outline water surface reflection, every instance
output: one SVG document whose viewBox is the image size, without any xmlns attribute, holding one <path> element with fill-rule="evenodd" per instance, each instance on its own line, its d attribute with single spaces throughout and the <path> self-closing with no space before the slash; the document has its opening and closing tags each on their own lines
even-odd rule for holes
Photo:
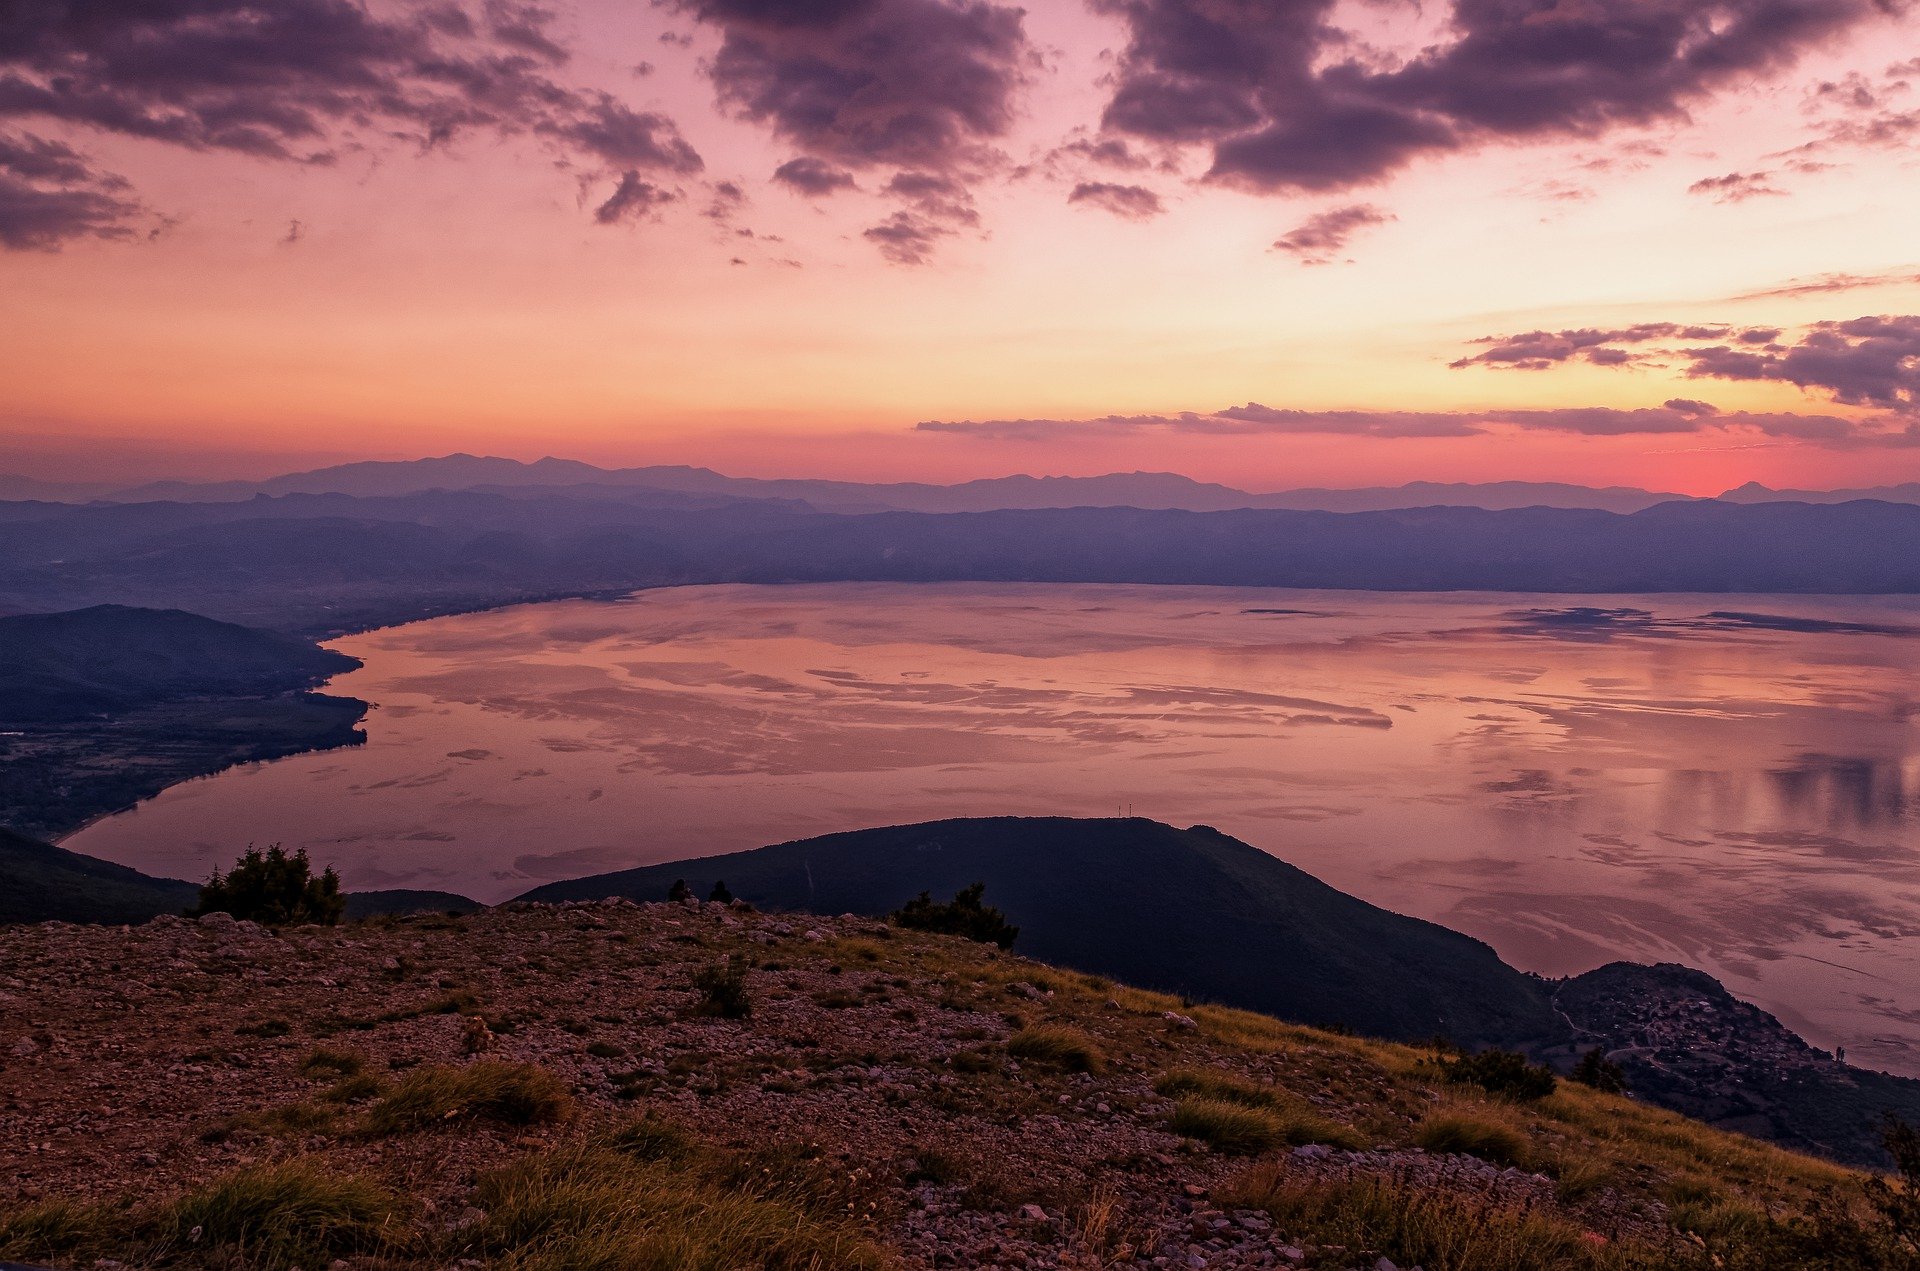
<svg viewBox="0 0 1920 1271">
<path fill-rule="evenodd" d="M 1216 824 L 1368 899 L 1478 934 L 1520 965 L 1559 975 L 1621 955 L 1702 965 L 1821 1042 L 1843 1042 L 1855 1060 L 1920 1073 L 1920 964 L 1904 939 L 1920 927 L 1920 747 L 1912 726 L 1920 615 L 1909 600 L 1696 596 L 1590 598 L 1289 592 L 1135 587 L 825 585 L 660 590 L 615 603 L 565 602 L 425 622 L 339 641 L 368 664 L 335 686 L 377 702 L 365 748 L 284 760 L 189 784 L 69 839 L 71 848 L 176 876 L 199 877 L 249 841 L 299 843 L 340 866 L 350 885 L 446 887 L 497 900 L 549 879 L 873 824 L 991 812 L 1109 815 L 1119 805 L 1172 822 Z"/>
</svg>

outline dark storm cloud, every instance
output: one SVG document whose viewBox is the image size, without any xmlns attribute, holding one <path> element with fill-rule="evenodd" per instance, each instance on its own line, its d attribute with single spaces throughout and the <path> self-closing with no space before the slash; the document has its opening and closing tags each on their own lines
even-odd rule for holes
<svg viewBox="0 0 1920 1271">
<path fill-rule="evenodd" d="M 1165 209 L 1157 193 L 1143 186 L 1108 182 L 1081 182 L 1075 186 L 1068 196 L 1067 203 L 1089 205 L 1126 219 L 1145 220 L 1161 215 Z"/>
<path fill-rule="evenodd" d="M 787 161 L 775 169 L 772 179 L 808 197 L 820 197 L 840 190 L 856 188 L 857 184 L 852 174 L 845 169 L 819 159 L 804 156 Z"/>
<path fill-rule="evenodd" d="M 1211 178 L 1265 190 L 1342 188 L 1381 178 L 1422 154 L 1462 150 L 1491 142 L 1604 135 L 1611 129 L 1683 119 L 1688 106 L 1719 89 L 1790 64 L 1804 51 L 1876 14 L 1905 7 L 1906 0 L 1462 0 L 1453 5 L 1451 38 L 1398 65 L 1360 58 L 1332 22 L 1337 0 L 1093 0 L 1094 6 L 1123 20 L 1129 34 L 1102 123 L 1110 134 L 1211 148 Z"/>
<path fill-rule="evenodd" d="M 1275 242 L 1271 249 L 1293 255 L 1308 264 L 1326 264 L 1335 259 L 1355 234 L 1364 229 L 1390 222 L 1396 219 L 1393 215 L 1371 204 L 1356 204 L 1319 213 Z"/>
<path fill-rule="evenodd" d="M 490 0 L 470 9 L 446 2 L 405 7 L 389 15 L 343 0 L 45 0 L 0 9 L 0 118 L 26 119 L 146 139 L 195 150 L 224 150 L 276 161 L 330 163 L 357 146 L 404 138 L 424 147 L 445 145 L 468 133 L 537 134 L 600 171 L 695 172 L 701 160 L 664 115 L 635 112 L 608 94 L 575 89 L 554 76 L 569 55 L 549 33 L 550 13 L 536 6 Z M 102 188 L 75 181 L 41 193 L 92 194 L 96 213 L 127 229 L 130 207 L 116 213 L 102 202 Z"/>
<path fill-rule="evenodd" d="M 1446 412 L 1290 410 L 1253 403 L 1212 412 L 1106 416 L 1083 420 L 1037 419 L 920 422 L 917 431 L 1016 441 L 1034 441 L 1158 432 L 1182 434 L 1229 435 L 1281 434 L 1360 436 L 1380 438 L 1453 438 L 1482 436 L 1495 425 L 1525 431 L 1597 436 L 1673 435 L 1725 429 L 1839 446 L 1911 444 L 1913 437 L 1825 415 L 1754 412 L 1720 412 L 1705 403 L 1677 398 L 1658 408 L 1622 409 L 1600 407 Z"/>
<path fill-rule="evenodd" d="M 123 238 L 132 236 L 132 225 L 144 211 L 121 178 L 96 172 L 78 152 L 62 144 L 34 136 L 0 134 L 0 246 L 15 250 L 53 250 L 69 240 L 82 237 Z"/>
<path fill-rule="evenodd" d="M 1476 341 L 1488 348 L 1450 364 L 1456 369 L 1476 365 L 1537 371 L 1578 358 L 1601 366 L 1647 363 L 1678 366 L 1691 378 L 1784 382 L 1829 396 L 1839 403 L 1903 413 L 1920 412 L 1920 315 L 1883 315 L 1814 323 L 1790 338 L 1781 329 L 1766 327 L 1743 328 L 1651 323 L 1626 328 L 1531 332 Z M 1808 285 L 1805 291 L 1842 290 L 1856 283 L 1845 279 Z"/>
</svg>

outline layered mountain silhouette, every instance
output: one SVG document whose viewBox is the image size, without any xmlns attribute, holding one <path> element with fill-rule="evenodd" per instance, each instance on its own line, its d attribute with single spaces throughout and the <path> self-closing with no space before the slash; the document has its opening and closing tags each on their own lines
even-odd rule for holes
<svg viewBox="0 0 1920 1271">
<path fill-rule="evenodd" d="M 403 495 L 438 490 L 581 490 L 801 501 L 822 511 L 983 511 L 1016 508 L 1115 506 L 1206 511 L 1245 508 L 1351 511 L 1442 505 L 1499 508 L 1534 506 L 1587 507 L 1626 512 L 1686 496 L 1621 487 L 1595 488 L 1557 482 L 1411 483 L 1402 486 L 1343 489 L 1310 488 L 1260 494 L 1164 472 L 1113 473 L 1089 477 L 1009 476 L 945 485 L 917 482 L 873 483 L 816 479 L 737 478 L 696 466 L 660 465 L 615 469 L 550 457 L 531 462 L 463 453 L 417 460 L 352 463 L 254 481 L 160 481 L 121 488 L 83 483 L 37 482 L 28 478 L 0 476 L 0 497 L 78 502 L 233 501 L 268 495 L 339 493 L 363 497 Z"/>
<path fill-rule="evenodd" d="M 1253 509 L 1218 511 L 1092 507 L 941 513 L 822 514 L 787 502 L 740 500 L 720 506 L 669 504 L 575 492 L 444 491 L 384 497 L 295 494 L 225 503 L 0 504 L 0 611 L 65 610 L 103 604 L 187 609 L 231 622 L 319 636 L 506 603 L 686 584 L 814 581 L 1130 583 L 1422 591 L 1899 593 L 1920 591 L 1920 506 L 1867 500 L 1839 504 L 1668 502 L 1626 515 L 1590 509 L 1438 507 L 1347 513 Z"/>
</svg>

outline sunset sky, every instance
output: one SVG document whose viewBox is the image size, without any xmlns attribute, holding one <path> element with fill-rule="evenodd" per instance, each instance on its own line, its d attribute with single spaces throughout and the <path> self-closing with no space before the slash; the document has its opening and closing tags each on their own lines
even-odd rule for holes
<svg viewBox="0 0 1920 1271">
<path fill-rule="evenodd" d="M 1744 481 L 1818 487 L 1920 480 L 1920 4 L 1891 0 L 1038 0 L 434 0 L 26 0 L 0 9 L 0 470 L 51 478 L 259 475 L 342 460 L 466 452 L 712 466 L 731 473 L 919 480 L 1164 468 L 1255 489 L 1521 478 L 1710 493 Z"/>
</svg>

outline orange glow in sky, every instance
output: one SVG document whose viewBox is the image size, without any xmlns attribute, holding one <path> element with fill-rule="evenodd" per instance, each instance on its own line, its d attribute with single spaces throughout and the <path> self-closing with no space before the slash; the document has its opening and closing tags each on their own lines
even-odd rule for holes
<svg viewBox="0 0 1920 1271">
<path fill-rule="evenodd" d="M 1279 96 L 1291 35 L 1274 33 L 1267 66 L 1244 73 L 1169 49 L 1159 23 L 1191 0 L 1037 0 L 1022 12 L 987 0 L 845 0 L 800 7 L 764 0 L 472 5 L 429 26 L 422 6 L 298 0 L 363 41 L 362 62 L 262 69 L 259 94 L 306 111 L 312 129 L 211 123 L 253 108 L 241 60 L 212 75 L 183 25 L 133 33 L 176 58 L 165 79 L 117 58 L 114 32 L 49 28 L 0 53 L 0 69 L 44 85 L 77 67 L 150 123 L 131 129 L 56 93 L 0 113 L 0 469 L 50 477 L 253 476 L 323 462 L 465 451 L 619 464 L 698 463 L 739 474 L 954 481 L 992 474 L 1164 469 L 1256 489 L 1520 478 L 1712 493 L 1744 481 L 1822 487 L 1920 479 L 1919 334 L 1821 326 L 1919 312 L 1920 16 L 1837 0 L 1826 24 L 1756 52 L 1736 75 L 1707 76 L 1684 62 L 1701 40 L 1728 39 L 1764 0 L 1529 0 L 1541 30 L 1613 16 L 1690 23 L 1662 80 L 1513 118 L 1463 94 L 1509 46 L 1476 5 L 1303 2 L 1349 35 L 1308 59 L 1317 72 L 1341 57 L 1415 142 L 1359 168 L 1360 143 L 1336 134 L 1262 145 L 1319 107 Z M 1463 361 L 1523 333 L 1624 332 L 1646 323 L 1677 329 L 1535 361 Z M 1199 136 L 1190 101 L 1243 88 L 1260 120 Z M 456 85 L 420 78 L 426 47 L 456 49 L 503 82 Z M 416 105 L 335 110 L 322 92 L 371 78 Z M 1650 431 L 1566 420 L 1582 408 L 1670 412 Z M 819 66 L 860 87 L 815 111 Z M 1280 423 L 1215 418 L 1252 403 L 1290 414 Z M 552 91 L 503 85 L 507 57 Z M 212 3 L 258 36 L 254 5 Z M 1287 8 L 1219 3 L 1249 24 Z M 1810 357 L 1821 339 L 1840 340 L 1844 368 Z"/>
</svg>

